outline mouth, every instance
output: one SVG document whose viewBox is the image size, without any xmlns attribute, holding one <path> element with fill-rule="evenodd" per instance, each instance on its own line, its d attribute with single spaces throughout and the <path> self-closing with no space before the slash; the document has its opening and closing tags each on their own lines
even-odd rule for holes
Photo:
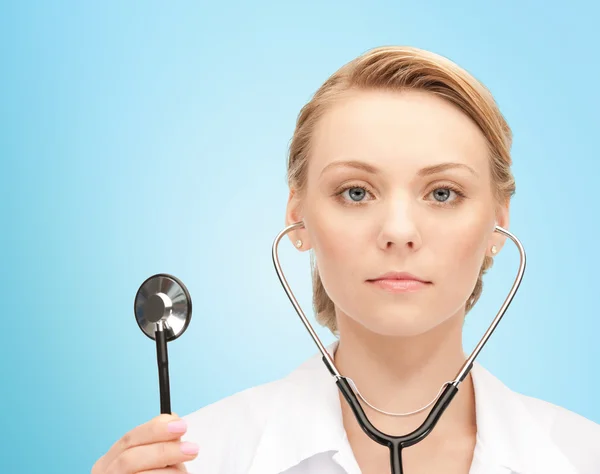
<svg viewBox="0 0 600 474">
<path fill-rule="evenodd" d="M 433 283 L 406 272 L 389 272 L 374 279 L 367 280 L 368 283 L 376 287 L 392 293 L 402 293 L 419 291 L 427 287 Z"/>
</svg>

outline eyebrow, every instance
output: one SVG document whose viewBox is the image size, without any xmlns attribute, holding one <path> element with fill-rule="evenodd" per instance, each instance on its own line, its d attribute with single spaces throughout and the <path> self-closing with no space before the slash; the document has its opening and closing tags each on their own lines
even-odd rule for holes
<svg viewBox="0 0 600 474">
<path fill-rule="evenodd" d="M 442 163 L 423 168 L 417 172 L 418 176 L 423 177 L 445 171 L 449 169 L 465 169 L 477 177 L 480 175 L 471 167 L 463 163 L 449 162 Z M 328 164 L 321 172 L 321 177 L 325 172 L 326 170 L 339 167 L 349 167 L 365 171 L 372 174 L 377 174 L 381 171 L 376 167 L 363 161 L 351 160 L 349 161 L 336 161 Z"/>
</svg>

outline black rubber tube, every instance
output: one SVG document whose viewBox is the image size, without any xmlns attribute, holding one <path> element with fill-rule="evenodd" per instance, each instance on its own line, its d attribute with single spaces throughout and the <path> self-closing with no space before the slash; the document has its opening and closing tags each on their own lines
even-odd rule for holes
<svg viewBox="0 0 600 474">
<path fill-rule="evenodd" d="M 157 330 L 155 334 L 157 353 L 160 397 L 160 404 L 161 414 L 171 414 L 169 379 L 169 377 L 167 343 L 166 338 L 165 331 Z"/>
<path fill-rule="evenodd" d="M 389 435 L 380 431 L 370 422 L 349 383 L 346 378 L 343 377 L 336 380 L 337 385 L 353 412 L 358 423 L 365 433 L 373 440 L 382 445 L 387 446 L 390 450 L 391 474 L 403 474 L 402 459 L 402 450 L 417 443 L 422 440 L 431 432 L 450 403 L 458 391 L 458 388 L 453 384 L 446 385 L 430 412 L 422 424 L 412 432 L 405 435 L 397 436 Z"/>
</svg>

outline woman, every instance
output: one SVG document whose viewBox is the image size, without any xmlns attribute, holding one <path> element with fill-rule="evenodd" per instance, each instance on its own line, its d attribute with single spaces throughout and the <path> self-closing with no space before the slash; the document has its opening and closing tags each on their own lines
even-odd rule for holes
<svg viewBox="0 0 600 474">
<path fill-rule="evenodd" d="M 285 224 L 303 221 L 304 227 L 288 234 L 299 251 L 313 250 L 316 263 L 313 268 L 314 304 L 317 320 L 340 338 L 328 348 L 340 373 L 352 379 L 364 400 L 365 413 L 376 427 L 389 434 L 406 434 L 421 424 L 428 412 L 427 408 L 445 382 L 454 376 L 466 358 L 462 348 L 463 319 L 482 294 L 482 277 L 504 245 L 504 236 L 494 232 L 495 224 L 508 229 L 510 199 L 516 189 L 510 167 L 511 132 L 488 90 L 459 66 L 436 54 L 409 47 L 375 48 L 344 66 L 326 81 L 300 113 L 290 148 L 288 172 L 290 190 Z M 130 431 L 95 464 L 92 474 L 193 472 L 216 474 L 390 473 L 389 449 L 374 442 L 362 431 L 318 354 L 285 378 L 246 390 L 183 417 L 162 415 Z M 562 408 L 511 391 L 477 363 L 433 431 L 423 441 L 403 451 L 404 470 L 409 474 L 441 472 L 455 474 L 512 473 L 600 474 L 600 426 Z"/>
</svg>

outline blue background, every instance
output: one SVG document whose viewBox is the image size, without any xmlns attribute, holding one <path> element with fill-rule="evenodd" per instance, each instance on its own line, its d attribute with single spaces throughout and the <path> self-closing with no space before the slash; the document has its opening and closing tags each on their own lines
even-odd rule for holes
<svg viewBox="0 0 600 474">
<path fill-rule="evenodd" d="M 2 350 L 2 467 L 8 472 L 88 473 L 94 461 L 125 432 L 159 413 L 155 344 L 140 333 L 133 316 L 133 297 L 143 280 L 154 273 L 169 272 L 184 280 L 194 299 L 194 317 L 186 335 L 170 345 L 172 407 L 180 416 L 240 390 L 284 376 L 317 350 L 283 292 L 273 268 L 270 252 L 273 238 L 283 228 L 287 189 L 285 178 L 286 153 L 297 113 L 323 81 L 341 65 L 374 46 L 403 43 L 442 53 L 467 69 L 491 89 L 514 132 L 514 172 L 517 182 L 510 227 L 528 250 L 528 269 L 519 293 L 479 361 L 514 390 L 556 403 L 599 422 L 597 275 L 600 259 L 598 251 L 598 111 L 598 7 L 582 2 L 552 6 L 545 2 L 432 2 L 350 1 L 338 2 L 59 2 L 8 2 L 0 6 L 0 201 L 2 221 L 0 246 L 4 328 Z M 484 294 L 465 324 L 465 350 L 471 350 L 503 301 L 517 270 L 518 252 L 509 242 L 486 278 Z M 310 313 L 309 258 L 284 241 L 281 254 L 286 274 L 305 310 Z M 328 344 L 334 337 L 321 327 L 318 332 Z"/>
</svg>

